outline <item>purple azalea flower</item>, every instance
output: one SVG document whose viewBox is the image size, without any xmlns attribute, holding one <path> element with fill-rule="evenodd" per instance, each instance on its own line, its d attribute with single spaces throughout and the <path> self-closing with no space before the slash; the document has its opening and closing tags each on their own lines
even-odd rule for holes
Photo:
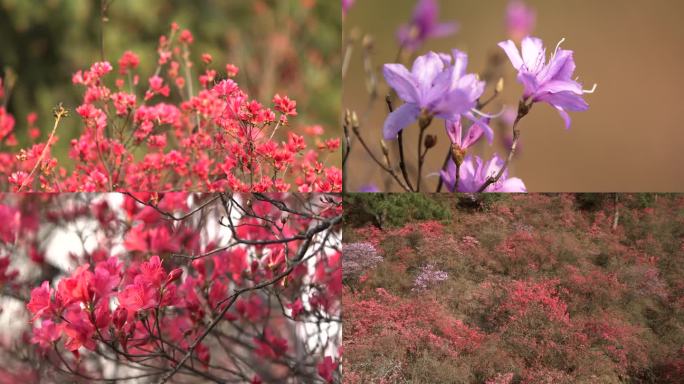
<svg viewBox="0 0 684 384">
<path fill-rule="evenodd" d="M 389 115 L 385 122 L 383 131 L 385 140 L 394 140 L 400 131 L 417 120 L 421 115 L 455 121 L 463 115 L 472 120 L 477 121 L 471 112 L 485 89 L 485 83 L 479 80 L 476 74 L 465 74 L 468 59 L 465 53 L 455 50 L 453 52 L 454 61 L 453 66 L 448 55 L 431 52 L 416 59 L 410 72 L 402 64 L 386 64 L 383 69 L 383 74 L 387 82 L 405 103 Z"/>
<path fill-rule="evenodd" d="M 500 158 L 495 154 L 491 160 L 483 164 L 481 157 L 467 156 L 459 168 L 457 192 L 470 193 L 478 192 L 482 185 L 487 181 L 489 177 L 495 176 L 504 165 L 504 160 Z M 522 180 L 518 178 L 508 178 L 508 170 L 506 170 L 498 181 L 488 186 L 484 192 L 499 193 L 522 193 L 527 192 L 526 188 Z M 452 159 L 448 165 L 446 170 L 441 171 L 441 176 L 448 190 L 452 192 L 456 192 L 455 184 L 457 168 Z"/>
<path fill-rule="evenodd" d="M 355 0 L 342 0 L 342 11 L 346 16 L 346 14 L 353 4 Z"/>
<path fill-rule="evenodd" d="M 583 98 L 583 94 L 595 92 L 596 84 L 592 90 L 583 90 L 581 84 L 572 78 L 576 67 L 573 56 L 573 51 L 559 49 L 561 41 L 547 63 L 546 54 L 541 38 L 525 37 L 522 41 L 520 53 L 514 42 L 510 40 L 498 44 L 505 51 L 514 67 L 518 72 L 518 81 L 524 85 L 524 97 L 533 102 L 545 102 L 557 109 L 565 122 L 566 128 L 570 127 L 571 121 L 567 111 L 584 111 L 588 110 L 588 105 Z"/>
<path fill-rule="evenodd" d="M 522 0 L 511 0 L 508 5 L 506 15 L 506 22 L 508 34 L 513 40 L 519 41 L 524 37 L 530 35 L 534 29 L 536 22 L 536 13 L 534 9 L 528 6 Z"/>
<path fill-rule="evenodd" d="M 360 193 L 376 193 L 380 192 L 379 188 L 376 185 L 372 184 L 367 184 L 360 187 L 359 190 Z"/>
<path fill-rule="evenodd" d="M 474 123 L 468 130 L 464 137 L 463 132 L 463 128 L 460 119 L 453 121 L 448 120 L 445 123 L 447 134 L 454 146 L 461 150 L 465 150 L 471 147 L 484 135 L 491 146 L 493 141 L 494 133 L 491 127 L 487 123 L 487 118 Z"/>
<path fill-rule="evenodd" d="M 420 0 L 414 10 L 410 24 L 401 26 L 397 33 L 398 40 L 403 47 L 414 51 L 429 38 L 434 38 L 445 37 L 453 34 L 458 31 L 458 24 L 454 22 L 442 23 L 438 22 L 439 10 L 436 0 Z"/>
</svg>

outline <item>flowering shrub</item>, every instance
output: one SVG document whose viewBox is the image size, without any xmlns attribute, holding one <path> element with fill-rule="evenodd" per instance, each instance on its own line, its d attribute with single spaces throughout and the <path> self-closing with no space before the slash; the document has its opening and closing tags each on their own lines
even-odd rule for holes
<svg viewBox="0 0 684 384">
<path fill-rule="evenodd" d="M 292 190 L 302 192 L 341 192 L 341 170 L 325 164 L 330 155 L 334 156 L 340 145 L 339 139 L 322 140 L 323 129 L 318 125 L 298 132 L 291 128 L 291 120 L 297 116 L 297 102 L 277 93 L 270 102 L 270 107 L 250 98 L 232 78 L 240 70 L 230 63 L 222 67 L 213 66 L 211 54 L 202 54 L 201 69 L 196 78 L 192 74 L 196 64 L 192 59 L 193 34 L 173 23 L 170 34 L 159 38 L 157 68 L 148 78 L 136 72 L 141 60 L 136 53 L 127 50 L 114 65 L 106 61 L 97 62 L 73 75 L 73 84 L 84 89 L 83 102 L 72 111 L 60 106 L 54 110 L 54 125 L 48 137 L 38 142 L 40 133 L 35 126 L 35 116 L 28 118 L 34 145 L 21 151 L 0 153 L 0 183 L 6 190 L 59 192 L 64 191 L 112 191 L 116 190 L 159 191 L 179 190 L 257 192 L 283 192 Z M 70 141 L 69 163 L 62 163 L 52 156 L 51 149 L 60 136 L 60 123 L 69 116 L 83 120 L 80 136 Z M 2 107 L 0 111 L 0 140 L 6 148 L 15 147 L 14 118 Z M 307 142 L 306 136 L 314 138 L 314 142 Z"/>
<path fill-rule="evenodd" d="M 181 376 L 214 382 L 237 381 L 256 383 L 293 380 L 311 382 L 340 382 L 338 345 L 342 270 L 337 245 L 340 234 L 336 225 L 341 222 L 341 202 L 338 197 L 323 195 L 304 196 L 170 193 L 166 194 L 89 195 L 5 195 L 0 208 L 16 219 L 2 232 L 1 252 L 10 252 L 10 265 L 23 272 L 2 283 L 3 291 L 24 302 L 27 312 L 12 314 L 31 325 L 30 329 L 18 328 L 16 334 L 29 344 L 6 351 L 0 347 L 6 371 L 29 369 L 40 377 L 55 375 L 57 381 L 82 380 L 89 381 L 141 379 L 165 382 Z M 70 253 L 58 258 L 59 250 L 45 241 L 50 231 Z M 76 227 L 73 236 L 83 242 L 72 247 L 59 231 Z M 28 361 L 12 360 L 12 355 L 32 356 Z M 61 265 L 71 266 L 64 272 Z"/>
<path fill-rule="evenodd" d="M 410 219 L 403 227 L 380 230 L 372 226 L 349 229 L 354 242 L 371 243 L 383 256 L 383 262 L 365 272 L 364 282 L 348 281 L 343 295 L 345 380 L 354 383 L 370 382 L 499 383 L 648 382 L 679 383 L 682 370 L 682 302 L 684 261 L 680 251 L 684 222 L 679 213 L 684 204 L 682 195 L 660 195 L 647 210 L 639 206 L 639 196 L 620 194 L 620 221 L 614 230 L 614 207 L 608 203 L 597 212 L 586 212 L 570 194 L 513 195 L 493 203 L 489 210 L 473 210 L 454 205 L 450 206 L 452 222 L 435 223 Z M 411 246 L 410 234 L 420 232 L 425 238 L 416 246 Z M 348 205 L 347 210 L 361 208 Z"/>
<path fill-rule="evenodd" d="M 440 22 L 437 0 L 418 0 L 409 23 L 399 27 L 397 34 L 398 50 L 397 61 L 383 65 L 382 75 L 388 87 L 387 91 L 379 89 L 372 69 L 365 68 L 372 106 L 377 96 L 384 94 L 389 113 L 384 122 L 381 144 L 382 156 L 373 152 L 362 135 L 362 126 L 367 116 L 359 117 L 354 111 L 348 111 L 345 118 L 345 147 L 344 166 L 354 145 L 358 144 L 395 186 L 409 192 L 424 190 L 427 176 L 439 176 L 435 191 L 439 192 L 444 188 L 451 192 L 526 192 L 527 188 L 520 178 L 510 177 L 508 169 L 520 145 L 520 124 L 536 104 L 547 104 L 557 110 L 569 129 L 571 121 L 569 112 L 586 111 L 589 107 L 583 95 L 595 92 L 596 85 L 587 91 L 576 79 L 573 51 L 560 48 L 562 41 L 548 55 L 543 40 L 531 36 L 536 22 L 536 12 L 519 0 L 510 0 L 505 21 L 510 39 L 497 44 L 507 57 L 516 73 L 516 80 L 525 88 L 516 103 L 518 109 L 504 108 L 499 112 L 491 113 L 483 111 L 503 92 L 505 75 L 499 63 L 506 58 L 491 60 L 482 76 L 468 71 L 468 54 L 456 49 L 446 53 L 438 52 L 420 53 L 421 47 L 430 39 L 450 36 L 457 32 L 459 26 L 454 22 Z M 490 124 L 500 117 L 512 132 L 511 137 L 503 137 L 507 144 L 507 155 L 501 156 L 495 152 L 488 160 L 472 154 L 473 147 L 484 138 L 490 146 L 494 141 L 495 134 Z M 437 144 L 437 136 L 429 133 L 430 127 L 439 121 L 443 125 L 450 143 L 442 167 L 426 174 L 424 168 L 431 151 Z M 404 143 L 405 130 L 413 130 L 417 124 L 417 143 Z M 409 159 L 404 144 L 417 148 L 415 160 Z M 390 148 L 395 149 L 398 156 L 390 156 Z M 519 51 L 516 42 L 521 46 Z"/>
<path fill-rule="evenodd" d="M 412 288 L 416 291 L 424 290 L 434 285 L 439 282 L 446 280 L 448 277 L 448 273 L 444 271 L 438 270 L 431 264 L 426 264 L 428 265 L 423 266 L 418 274 L 415 279 L 414 288 Z"/>
<path fill-rule="evenodd" d="M 358 278 L 361 274 L 373 268 L 377 264 L 383 261 L 383 259 L 372 244 L 368 243 L 352 243 L 348 244 L 344 244 L 342 250 L 342 262 L 343 280 Z"/>
</svg>

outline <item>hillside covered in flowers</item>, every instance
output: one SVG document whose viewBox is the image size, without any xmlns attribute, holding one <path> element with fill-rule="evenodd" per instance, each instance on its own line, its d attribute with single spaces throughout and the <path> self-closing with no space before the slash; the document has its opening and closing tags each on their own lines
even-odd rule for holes
<svg viewBox="0 0 684 384">
<path fill-rule="evenodd" d="M 344 376 L 347 383 L 679 383 L 684 373 L 684 197 L 676 195 L 588 195 L 556 194 L 488 197 L 486 202 L 442 196 L 420 198 L 426 206 L 443 207 L 438 220 L 418 220 L 414 214 L 392 221 L 392 207 L 409 198 L 395 195 L 353 196 L 345 204 L 346 227 L 343 252 Z"/>
</svg>

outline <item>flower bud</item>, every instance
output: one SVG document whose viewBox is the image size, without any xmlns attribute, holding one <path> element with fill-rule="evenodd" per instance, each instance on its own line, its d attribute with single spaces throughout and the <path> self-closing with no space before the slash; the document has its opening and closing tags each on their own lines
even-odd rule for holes
<svg viewBox="0 0 684 384">
<path fill-rule="evenodd" d="M 128 312 L 126 308 L 119 306 L 114 312 L 112 320 L 117 329 L 121 329 L 125 323 L 127 319 Z"/>
<path fill-rule="evenodd" d="M 503 92 L 504 88 L 504 78 L 500 78 L 496 85 L 496 87 L 495 89 L 496 93 L 500 93 Z"/>
<path fill-rule="evenodd" d="M 425 136 L 424 144 L 426 149 L 430 149 L 434 147 L 437 143 L 437 136 L 435 135 L 429 134 Z"/>
<path fill-rule="evenodd" d="M 176 268 L 170 272 L 165 283 L 165 285 L 169 284 L 174 281 L 178 279 L 179 279 L 183 272 L 181 268 Z"/>
</svg>

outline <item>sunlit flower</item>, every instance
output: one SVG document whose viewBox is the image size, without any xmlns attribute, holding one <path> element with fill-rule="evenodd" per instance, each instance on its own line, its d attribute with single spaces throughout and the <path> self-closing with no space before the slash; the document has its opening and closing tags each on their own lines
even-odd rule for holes
<svg viewBox="0 0 684 384">
<path fill-rule="evenodd" d="M 596 87 L 590 90 L 582 90 L 582 84 L 572 78 L 576 67 L 573 56 L 573 51 L 560 49 L 561 40 L 553 54 L 547 62 L 542 40 L 534 37 L 527 37 L 522 40 L 520 53 L 514 42 L 510 40 L 499 43 L 500 47 L 505 51 L 514 67 L 518 72 L 518 81 L 524 85 L 524 98 L 532 103 L 539 102 L 546 102 L 558 110 L 565 122 L 567 128 L 570 128 L 571 121 L 567 111 L 586 111 L 589 106 L 583 98 L 584 93 L 593 93 Z"/>
<path fill-rule="evenodd" d="M 383 133 L 386 140 L 394 140 L 400 131 L 417 120 L 421 116 L 430 119 L 434 117 L 450 120 L 458 120 L 462 114 L 474 120 L 471 111 L 476 106 L 477 100 L 484 91 L 485 83 L 479 80 L 476 74 L 466 74 L 466 68 L 469 57 L 464 53 L 454 49 L 453 54 L 454 61 L 453 66 L 448 55 L 431 52 L 416 59 L 410 72 L 402 64 L 385 64 L 383 72 L 387 83 L 396 91 L 398 95 L 405 103 L 389 115 L 385 121 Z"/>
</svg>

